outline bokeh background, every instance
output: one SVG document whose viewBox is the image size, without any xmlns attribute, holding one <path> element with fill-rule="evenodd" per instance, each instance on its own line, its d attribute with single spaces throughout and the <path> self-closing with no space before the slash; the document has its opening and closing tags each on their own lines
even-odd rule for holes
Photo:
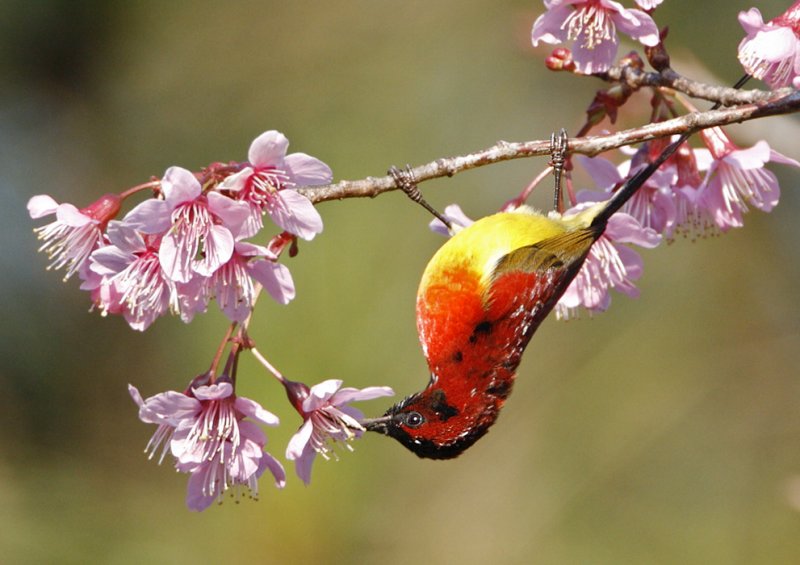
<svg viewBox="0 0 800 565">
<path fill-rule="evenodd" d="M 222 504 L 197 515 L 184 508 L 185 477 L 147 460 L 141 451 L 154 429 L 139 422 L 125 386 L 134 382 L 145 396 L 183 386 L 208 365 L 226 324 L 215 311 L 186 326 L 176 319 L 161 319 L 145 334 L 132 333 L 122 321 L 88 313 L 87 297 L 58 273 L 46 272 L 24 204 L 39 192 L 84 206 L 99 195 L 146 181 L 175 163 L 194 170 L 214 160 L 244 160 L 251 138 L 273 127 L 288 134 L 292 147 L 326 160 L 339 180 L 382 174 L 391 164 L 420 163 L 485 147 L 498 140 L 542 139 L 561 126 L 575 131 L 599 81 L 549 73 L 529 43 L 530 24 L 543 9 L 537 1 L 210 2 L 6 0 L 0 3 L 0 205 L 2 332 L 0 343 L 0 560 L 5 563 L 140 563 L 257 562 L 296 563 L 800 563 L 800 251 L 798 171 L 776 165 L 784 196 L 773 214 L 750 213 L 745 229 L 692 243 L 686 239 L 647 253 L 640 300 L 615 297 L 610 311 L 590 319 L 544 323 L 526 354 L 513 395 L 493 431 L 460 459 L 447 462 L 420 461 L 385 437 L 368 437 L 338 462 L 317 462 L 310 488 L 292 474 L 282 492 L 262 480 L 260 501 Z M 395 192 L 375 199 L 321 204 L 326 231 L 289 261 L 299 296 L 289 307 L 260 303 L 253 331 L 262 351 L 289 377 L 312 383 L 335 376 L 354 386 L 389 385 L 404 396 L 428 381 L 414 326 L 414 296 L 420 273 L 441 239 L 427 230 L 427 215 Z M 748 2 L 667 0 L 656 20 L 669 27 L 674 67 L 692 76 L 732 84 L 742 73 L 734 55 L 742 33 L 735 16 Z M 422 185 L 436 207 L 458 200 L 473 217 L 492 212 L 545 165 L 540 159 L 498 165 Z M 282 427 L 269 431 L 271 452 L 280 457 L 299 422 L 276 385 L 249 359 L 239 379 L 242 390 L 282 417 Z M 764 137 L 778 150 L 800 159 L 798 119 L 792 116 L 749 124 L 730 130 L 742 146 Z M 787 2 L 760 2 L 766 18 L 777 16 Z M 379 415 L 389 402 L 377 400 L 361 406 L 369 414 Z M 628 123 L 646 120 L 645 97 Z M 544 189 L 533 203 L 546 208 L 551 195 Z"/>
</svg>

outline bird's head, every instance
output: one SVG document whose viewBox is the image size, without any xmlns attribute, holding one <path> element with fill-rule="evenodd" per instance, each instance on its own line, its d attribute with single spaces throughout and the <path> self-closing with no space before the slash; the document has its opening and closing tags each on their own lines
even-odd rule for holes
<svg viewBox="0 0 800 565">
<path fill-rule="evenodd" d="M 448 397 L 443 389 L 430 386 L 420 392 L 412 395 L 392 407 L 381 417 L 362 422 L 366 429 L 392 437 L 421 458 L 440 459 L 455 458 L 468 448 L 487 432 L 498 416 L 500 406 L 490 397 L 473 397 L 470 402 L 456 402 Z"/>
</svg>

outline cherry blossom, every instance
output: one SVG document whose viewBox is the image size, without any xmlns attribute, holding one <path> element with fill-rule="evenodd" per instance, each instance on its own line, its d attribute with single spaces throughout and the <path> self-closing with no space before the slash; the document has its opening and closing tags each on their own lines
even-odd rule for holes
<svg viewBox="0 0 800 565">
<path fill-rule="evenodd" d="M 209 276 L 231 258 L 234 246 L 233 232 L 240 232 L 249 214 L 248 206 L 216 192 L 203 193 L 202 187 L 193 173 L 180 167 L 169 167 L 161 181 L 161 189 L 164 199 L 149 199 L 139 204 L 125 216 L 124 221 L 145 234 L 163 234 L 158 258 L 168 277 L 175 282 L 188 282 L 196 273 L 202 276 Z"/>
<path fill-rule="evenodd" d="M 721 128 L 710 128 L 699 133 L 708 149 L 697 149 L 696 153 L 701 170 L 707 171 L 702 185 L 695 191 L 687 191 L 696 207 L 705 211 L 712 219 L 715 225 L 723 231 L 743 225 L 743 214 L 747 212 L 750 205 L 764 212 L 770 212 L 779 201 L 780 189 L 776 176 L 764 167 L 767 162 L 775 162 L 800 167 L 800 163 L 771 149 L 766 141 L 760 141 L 750 148 L 742 149 L 736 146 L 728 137 Z"/>
<path fill-rule="evenodd" d="M 578 71 L 588 74 L 606 71 L 614 61 L 618 48 L 617 27 L 624 33 L 646 46 L 652 47 L 658 44 L 660 40 L 657 26 L 650 16 L 641 10 L 625 8 L 620 4 L 611 0 L 544 0 L 546 12 L 537 18 L 532 29 L 532 42 L 535 47 L 540 43 L 557 44 L 573 40 L 572 58 Z"/>
<path fill-rule="evenodd" d="M 333 442 L 340 442 L 352 451 L 349 441 L 361 437 L 364 429 L 359 422 L 364 416 L 359 410 L 346 405 L 350 402 L 367 400 L 395 394 L 391 388 L 383 386 L 368 387 L 360 390 L 355 388 L 341 388 L 342 380 L 330 379 L 308 388 L 305 384 L 288 381 L 284 381 L 290 400 L 305 421 L 291 439 L 286 451 L 286 458 L 295 462 L 296 473 L 306 484 L 310 483 L 312 465 L 317 453 L 326 459 L 335 454 L 329 444 Z"/>
<path fill-rule="evenodd" d="M 135 330 L 144 331 L 160 316 L 169 310 L 178 311 L 177 292 L 175 283 L 167 277 L 160 263 L 158 253 L 160 236 L 144 235 L 122 222 L 113 221 L 109 223 L 107 232 L 110 244 L 99 248 L 92 253 L 90 269 L 102 278 L 97 286 L 107 286 L 106 291 L 99 294 L 96 302 L 104 313 L 122 313 L 129 325 Z"/>
<path fill-rule="evenodd" d="M 437 217 L 430 221 L 429 225 L 429 229 L 434 232 L 446 236 L 453 235 L 462 229 L 474 223 L 474 220 L 470 219 L 463 211 L 458 204 L 451 204 L 445 207 L 443 215 L 450 223 L 452 227 L 452 233 Z"/>
<path fill-rule="evenodd" d="M 781 15 L 765 23 L 757 7 L 739 13 L 739 21 L 746 33 L 746 37 L 741 41 L 738 51 L 738 58 L 747 72 L 755 78 L 765 81 L 772 89 L 792 85 L 796 88 L 800 87 L 800 39 L 800 0 Z"/>
<path fill-rule="evenodd" d="M 39 250 L 47 253 L 51 260 L 48 268 L 59 269 L 66 266 L 64 281 L 86 266 L 89 256 L 103 242 L 103 232 L 108 222 L 119 213 L 122 200 L 120 196 L 115 194 L 106 194 L 85 208 L 79 209 L 68 203 L 59 204 L 49 195 L 38 195 L 31 198 L 27 206 L 31 218 L 36 219 L 55 214 L 56 221 L 35 229 L 39 239 L 44 241 Z"/>
<path fill-rule="evenodd" d="M 650 228 L 659 233 L 672 232 L 676 219 L 676 206 L 673 185 L 676 180 L 676 173 L 674 167 L 664 166 L 651 175 L 623 207 L 621 211 L 634 217 L 641 226 Z M 647 151 L 636 153 L 633 159 L 625 161 L 618 166 L 606 159 L 599 157 L 592 158 L 576 155 L 574 159 L 588 172 L 598 188 L 609 194 L 623 183 L 630 175 L 631 170 L 646 165 L 635 157 L 640 157 Z M 596 194 L 585 191 L 578 196 L 578 202 L 596 201 Z"/>
<path fill-rule="evenodd" d="M 249 238 L 263 228 L 262 215 L 266 212 L 279 227 L 301 238 L 309 240 L 322 231 L 322 220 L 311 201 L 293 189 L 298 186 L 326 184 L 332 180 L 332 173 L 329 167 L 321 161 L 303 153 L 286 154 L 290 142 L 283 134 L 272 129 L 257 137 L 250 146 L 248 154 L 248 166 L 227 178 L 218 186 L 219 190 L 226 190 L 250 205 L 250 213 L 244 235 Z"/>
<path fill-rule="evenodd" d="M 603 311 L 607 309 L 611 300 L 609 290 L 614 289 L 631 297 L 638 297 L 638 290 L 633 283 L 642 275 L 642 259 L 634 250 L 623 244 L 630 243 L 647 248 L 657 247 L 662 237 L 652 229 L 644 227 L 634 218 L 627 214 L 618 212 L 609 219 L 605 232 L 593 245 L 580 271 L 562 296 L 554 309 L 559 320 L 574 317 L 578 308 L 582 307 L 590 311 Z M 577 212 L 592 205 L 589 203 L 579 205 L 568 211 L 565 215 Z"/>
<path fill-rule="evenodd" d="M 152 457 L 160 450 L 159 463 L 164 459 L 168 448 L 175 461 L 177 471 L 190 473 L 187 496 L 187 505 L 191 510 L 202 511 L 220 498 L 230 489 L 237 493 L 240 486 L 246 487 L 254 498 L 258 493 L 257 479 L 267 470 L 271 472 L 279 489 L 285 485 L 285 473 L 281 464 L 263 449 L 266 443 L 266 435 L 251 419 L 265 425 L 276 426 L 279 418 L 264 409 L 256 401 L 235 395 L 230 381 L 222 377 L 212 384 L 192 386 L 184 393 L 168 391 L 143 400 L 137 389 L 129 384 L 129 391 L 134 401 L 139 407 L 139 417 L 143 422 L 157 424 L 158 428 L 145 449 Z M 195 382 L 207 382 L 207 375 L 202 375 Z"/>
<path fill-rule="evenodd" d="M 265 247 L 245 242 L 236 242 L 231 259 L 218 269 L 207 281 L 209 292 L 213 293 L 220 308 L 231 321 L 243 322 L 251 312 L 256 300 L 256 281 L 280 304 L 288 304 L 295 296 L 294 284 L 288 268 L 284 265 L 277 262 L 277 255 Z"/>
</svg>

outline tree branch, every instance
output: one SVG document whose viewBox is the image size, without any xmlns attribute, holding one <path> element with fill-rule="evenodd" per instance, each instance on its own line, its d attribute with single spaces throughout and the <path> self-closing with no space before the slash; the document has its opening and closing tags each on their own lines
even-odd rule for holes
<svg viewBox="0 0 800 565">
<path fill-rule="evenodd" d="M 685 94 L 691 97 L 719 103 L 723 106 L 733 106 L 764 103 L 790 95 L 795 90 L 789 87 L 774 91 L 753 89 L 745 90 L 722 86 L 705 84 L 685 77 L 668 67 L 660 72 L 648 72 L 634 65 L 621 65 L 610 68 L 607 72 L 591 75 L 603 80 L 625 84 L 636 91 L 644 87 L 663 88 L 668 88 Z"/>
<path fill-rule="evenodd" d="M 723 109 L 692 113 L 673 119 L 617 132 L 606 136 L 591 136 L 568 139 L 569 153 L 593 156 L 612 149 L 689 131 L 694 132 L 711 127 L 728 125 L 774 115 L 790 114 L 800 110 L 800 92 L 792 89 L 784 89 L 771 93 L 763 101 Z M 439 159 L 412 169 L 418 182 L 454 175 L 467 170 L 508 160 L 550 155 L 550 139 L 520 142 L 500 141 L 490 147 L 469 154 Z M 315 203 L 347 198 L 374 197 L 397 188 L 392 177 L 388 176 L 370 177 L 358 180 L 345 180 L 332 184 L 313 187 L 301 187 L 296 190 Z M 723 92 L 726 101 L 730 93 Z"/>
</svg>

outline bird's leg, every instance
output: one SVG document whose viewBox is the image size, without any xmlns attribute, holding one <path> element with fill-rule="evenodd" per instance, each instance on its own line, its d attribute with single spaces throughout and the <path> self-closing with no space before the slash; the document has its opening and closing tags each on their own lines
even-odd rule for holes
<svg viewBox="0 0 800 565">
<path fill-rule="evenodd" d="M 388 170 L 388 174 L 392 176 L 397 187 L 403 191 L 410 199 L 424 207 L 429 212 L 446 226 L 450 231 L 452 228 L 451 223 L 441 214 L 425 201 L 418 188 L 416 178 L 409 164 L 403 170 L 393 166 Z"/>
<path fill-rule="evenodd" d="M 557 133 L 551 133 L 551 144 L 550 148 L 551 154 L 551 159 L 548 164 L 552 167 L 554 178 L 554 210 L 560 213 L 563 212 L 563 208 L 561 196 L 562 189 L 561 186 L 564 167 L 568 150 L 568 138 L 566 130 L 563 128 Z"/>
</svg>

